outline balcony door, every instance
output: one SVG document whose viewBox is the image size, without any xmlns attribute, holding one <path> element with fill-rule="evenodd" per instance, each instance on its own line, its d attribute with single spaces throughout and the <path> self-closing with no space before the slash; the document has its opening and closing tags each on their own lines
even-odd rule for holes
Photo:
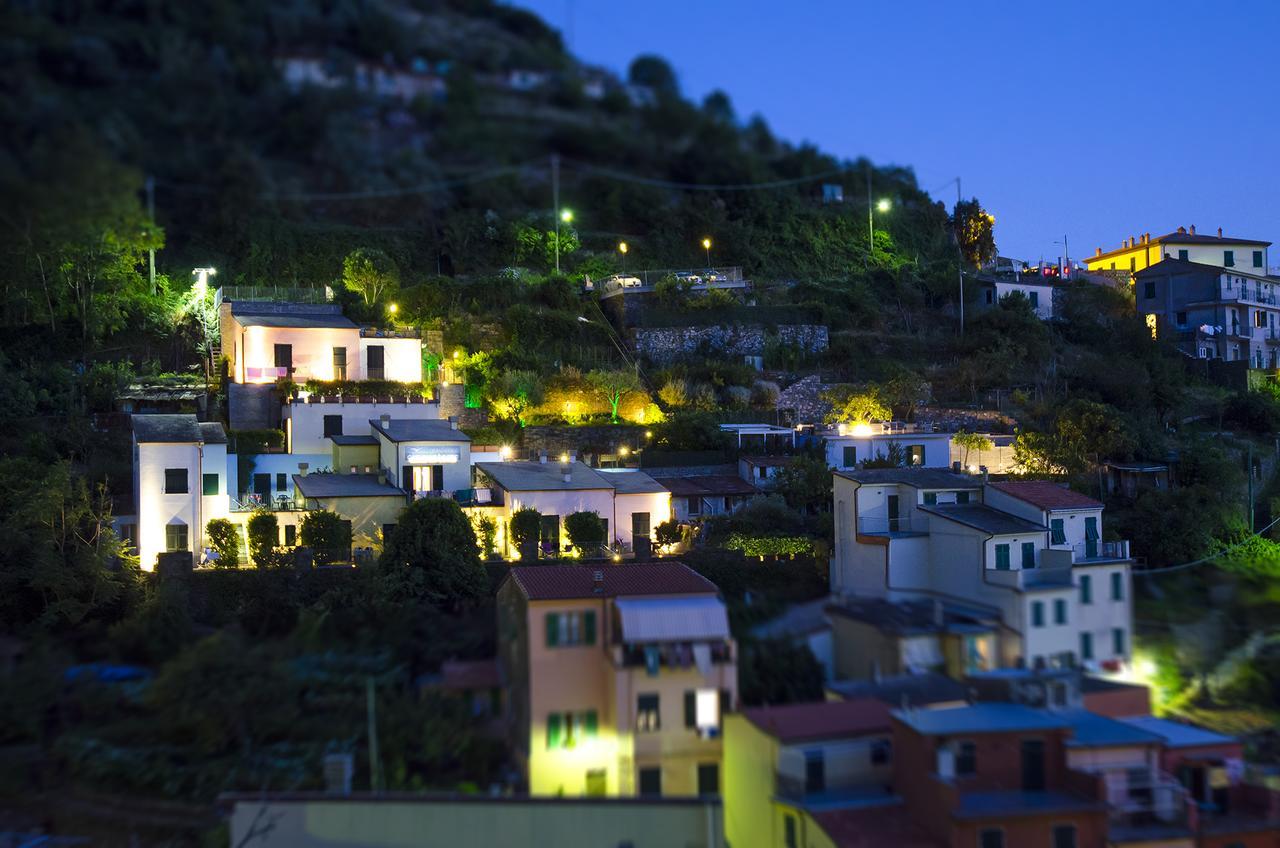
<svg viewBox="0 0 1280 848">
<path fill-rule="evenodd" d="M 1098 542 L 1099 538 L 1098 523 L 1097 517 L 1091 516 L 1085 517 L 1085 550 L 1087 558 L 1094 558 L 1098 556 Z"/>
<path fill-rule="evenodd" d="M 888 524 L 887 529 L 889 533 L 898 532 L 900 528 L 900 499 L 898 495 L 888 495 L 887 501 Z"/>
<path fill-rule="evenodd" d="M 293 372 L 292 344 L 274 344 L 274 366 L 279 369 L 284 369 L 284 373 L 280 376 L 291 376 Z"/>
<path fill-rule="evenodd" d="M 384 347 L 380 345 L 371 345 L 367 347 L 367 371 L 366 378 L 370 380 L 381 380 L 385 379 L 385 362 Z"/>
<path fill-rule="evenodd" d="M 338 380 L 347 380 L 347 351 L 346 347 L 334 347 L 332 351 L 333 361 L 333 379 Z"/>
</svg>

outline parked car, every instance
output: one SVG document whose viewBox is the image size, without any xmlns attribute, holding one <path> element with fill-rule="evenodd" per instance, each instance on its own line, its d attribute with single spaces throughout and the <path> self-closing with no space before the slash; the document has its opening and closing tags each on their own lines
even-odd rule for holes
<svg viewBox="0 0 1280 848">
<path fill-rule="evenodd" d="M 614 281 L 622 288 L 637 287 L 641 286 L 642 282 L 640 278 L 632 276 L 627 276 L 619 275 L 614 277 Z"/>
</svg>

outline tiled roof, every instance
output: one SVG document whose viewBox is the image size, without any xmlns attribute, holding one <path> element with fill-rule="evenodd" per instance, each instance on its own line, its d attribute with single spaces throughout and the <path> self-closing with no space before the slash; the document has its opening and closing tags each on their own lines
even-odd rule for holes
<svg viewBox="0 0 1280 848">
<path fill-rule="evenodd" d="M 329 437 L 333 443 L 342 446 L 376 446 L 379 444 L 377 438 L 370 434 L 336 434 Z"/>
<path fill-rule="evenodd" d="M 692 496 L 709 495 L 713 496 L 734 495 L 753 495 L 758 493 L 758 488 L 737 476 L 723 475 L 706 475 L 694 477 L 661 477 L 655 479 L 675 496 Z"/>
<path fill-rule="evenodd" d="M 224 429 L 220 422 L 201 422 L 199 427 L 204 444 L 228 444 L 228 439 Z"/>
<path fill-rule="evenodd" d="M 1051 481 L 1003 481 L 990 483 L 991 488 L 1038 507 L 1045 510 L 1068 509 L 1099 509 L 1104 506 L 1101 502 Z"/>
<path fill-rule="evenodd" d="M 195 415 L 189 414 L 144 414 L 131 416 L 132 427 L 136 441 L 140 443 L 200 443 L 203 439 L 200 425 Z"/>
<path fill-rule="evenodd" d="M 963 630 L 975 631 L 981 627 L 992 629 L 998 627 L 1000 619 L 998 613 L 969 605 L 939 600 L 916 599 L 896 601 L 869 597 L 865 598 L 851 598 L 840 603 L 827 605 L 826 612 L 830 615 L 864 622 L 884 632 L 908 635 Z"/>
<path fill-rule="evenodd" d="M 678 561 L 629 564 L 514 566 L 510 569 L 510 577 L 529 600 L 563 600 L 599 597 L 648 596 L 695 594 L 714 594 L 719 591 L 713 583 Z M 598 585 L 594 579 L 597 573 L 602 577 Z"/>
<path fill-rule="evenodd" d="M 604 475 L 580 461 L 563 464 L 549 459 L 545 462 L 537 461 L 491 462 L 476 463 L 475 467 L 484 473 L 498 486 L 507 491 L 552 491 L 613 489 L 613 485 Z M 567 482 L 564 478 L 566 472 L 570 478 Z"/>
<path fill-rule="evenodd" d="M 954 489 L 969 490 L 981 488 L 978 478 L 963 475 L 940 469 L 903 467 L 904 468 L 876 468 L 851 471 L 839 470 L 833 472 L 839 476 L 865 484 L 903 484 L 922 489 Z"/>
<path fill-rule="evenodd" d="M 927 672 L 918 674 L 906 674 L 874 680 L 848 681 L 834 681 L 826 685 L 828 690 L 846 699 L 861 698 L 875 698 L 892 707 L 926 707 L 936 704 L 963 702 L 970 696 L 969 688 L 961 682 L 938 672 Z"/>
<path fill-rule="evenodd" d="M 647 474 L 641 471 L 635 470 L 621 471 L 601 470 L 601 475 L 613 485 L 616 493 L 622 495 L 633 494 L 664 493 L 667 489 Z"/>
<path fill-rule="evenodd" d="M 963 505 L 940 505 L 929 507 L 921 507 L 921 511 L 947 519 L 995 535 L 1007 535 L 1047 531 L 1045 526 L 981 504 L 965 504 Z"/>
<path fill-rule="evenodd" d="M 830 701 L 750 708 L 743 710 L 744 717 L 759 729 L 785 744 L 804 741 L 844 738 L 889 732 L 891 727 L 889 706 L 871 697 L 850 700 Z"/>
</svg>

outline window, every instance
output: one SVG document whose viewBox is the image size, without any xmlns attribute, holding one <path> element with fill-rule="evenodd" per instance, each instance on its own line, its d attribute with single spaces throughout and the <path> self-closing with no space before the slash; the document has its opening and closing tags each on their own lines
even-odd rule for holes
<svg viewBox="0 0 1280 848">
<path fill-rule="evenodd" d="M 549 613 L 545 616 L 546 646 L 551 647 L 590 645 L 595 644 L 596 615 L 594 611 L 568 613 Z"/>
<path fill-rule="evenodd" d="M 1034 569 L 1036 566 L 1035 553 L 1035 546 L 1033 542 L 1023 542 L 1021 545 L 1021 568 L 1026 569 Z"/>
<path fill-rule="evenodd" d="M 1010 570 L 1010 552 L 1008 544 L 997 544 L 995 547 L 996 570 Z"/>
<path fill-rule="evenodd" d="M 1094 659 L 1093 639 L 1092 633 L 1086 632 L 1080 633 L 1080 642 L 1081 658 L 1084 660 L 1090 660 Z"/>
<path fill-rule="evenodd" d="M 219 475 L 215 473 L 206 473 L 202 475 L 202 494 L 205 496 L 215 496 L 220 494 L 220 490 Z"/>
<path fill-rule="evenodd" d="M 696 690 L 686 690 L 684 694 L 684 724 L 686 728 L 696 728 L 696 705 L 697 695 Z"/>
<path fill-rule="evenodd" d="M 1031 608 L 1032 618 L 1032 626 L 1038 628 L 1043 627 L 1045 623 L 1044 618 L 1044 602 L 1036 600 L 1032 602 Z"/>
<path fill-rule="evenodd" d="M 548 750 L 570 749 L 584 740 L 596 738 L 598 731 L 598 717 L 595 709 L 575 712 L 550 713 L 547 718 L 547 728 L 546 745 Z"/>
<path fill-rule="evenodd" d="M 1055 825 L 1053 828 L 1053 848 L 1077 848 L 1077 830 L 1075 825 L 1066 824 L 1068 825 Z"/>
<path fill-rule="evenodd" d="M 1124 655 L 1126 646 L 1126 636 L 1124 628 L 1114 628 L 1112 632 L 1113 638 L 1113 653 L 1119 655 Z"/>
<path fill-rule="evenodd" d="M 937 494 L 933 492 L 926 492 L 923 496 L 924 504 L 932 506 L 937 504 Z"/>
<path fill-rule="evenodd" d="M 1156 297 L 1155 286 L 1155 282 L 1144 282 L 1144 299 L 1153 299 Z"/>
<path fill-rule="evenodd" d="M 787 848 L 798 848 L 797 820 L 794 815 L 786 814 L 784 820 L 784 843 Z"/>
<path fill-rule="evenodd" d="M 857 460 L 857 450 L 856 446 L 844 446 L 842 452 L 842 467 L 847 468 L 856 466 Z"/>
<path fill-rule="evenodd" d="M 1224 267 L 1234 267 L 1234 250 L 1224 250 Z"/>
<path fill-rule="evenodd" d="M 925 462 L 925 449 L 923 445 L 908 445 L 907 450 L 908 464 L 914 466 L 923 466 Z"/>
<path fill-rule="evenodd" d="M 662 792 L 661 786 L 662 782 L 661 777 L 661 769 L 658 767 L 647 767 L 638 769 L 639 795 L 644 796 L 661 796 Z"/>
<path fill-rule="evenodd" d="M 717 763 L 706 763 L 697 765 L 697 787 L 699 796 L 714 796 L 719 794 L 719 768 Z"/>
<path fill-rule="evenodd" d="M 970 501 L 970 493 L 966 491 L 956 492 L 956 504 L 968 504 Z"/>
<path fill-rule="evenodd" d="M 343 421 L 341 415 L 325 415 L 323 419 L 323 436 L 327 438 L 333 436 L 343 434 Z"/>
<path fill-rule="evenodd" d="M 1118 601 L 1124 599 L 1124 588 L 1123 575 L 1119 572 L 1111 573 L 1111 600 Z"/>
<path fill-rule="evenodd" d="M 955 749 L 955 774 L 960 775 L 971 775 L 976 773 L 976 744 L 972 742 L 960 742 Z"/>
<path fill-rule="evenodd" d="M 184 551 L 189 550 L 188 533 L 188 528 L 186 524 L 176 523 L 166 525 L 166 551 Z"/>
<path fill-rule="evenodd" d="M 297 525 L 290 524 L 284 526 L 284 542 L 285 546 L 290 547 L 296 546 L 297 542 Z"/>
<path fill-rule="evenodd" d="M 687 515 L 694 516 L 701 514 L 701 496 L 689 496 L 687 499 Z"/>
<path fill-rule="evenodd" d="M 823 750 L 805 751 L 805 793 L 819 793 L 825 791 L 825 760 Z"/>
<path fill-rule="evenodd" d="M 1067 616 L 1068 618 L 1067 603 L 1065 599 L 1054 599 L 1054 620 L 1056 625 L 1064 625 L 1068 623 Z"/>
<path fill-rule="evenodd" d="M 1255 268 L 1262 268 L 1264 264 L 1263 255 L 1263 251 L 1259 250 L 1254 250 L 1252 253 L 1252 266 Z"/>
<path fill-rule="evenodd" d="M 333 350 L 333 379 L 338 380 L 347 380 L 347 352 L 345 347 L 335 347 Z"/>
<path fill-rule="evenodd" d="M 1184 310 L 1176 313 L 1175 317 L 1177 326 L 1183 329 L 1187 324 L 1187 314 Z"/>
<path fill-rule="evenodd" d="M 891 754 L 891 741 L 887 739 L 873 741 L 871 751 L 871 761 L 872 765 L 885 765 L 889 763 Z"/>
<path fill-rule="evenodd" d="M 1085 605 L 1092 604 L 1092 593 L 1091 576 L 1083 574 L 1080 578 L 1079 590 L 1080 594 L 1080 604 Z"/>
<path fill-rule="evenodd" d="M 648 537 L 650 534 L 650 513 L 646 512 L 640 513 L 632 513 L 631 519 L 633 539 L 637 537 Z"/>
<path fill-rule="evenodd" d="M 371 345 L 367 347 L 367 368 L 366 379 L 373 380 L 380 380 L 385 379 L 385 359 L 383 346 L 379 345 Z"/>
<path fill-rule="evenodd" d="M 1182 261 L 1188 261 L 1189 257 L 1189 251 L 1186 249 L 1178 249 L 1178 259 Z"/>
<path fill-rule="evenodd" d="M 637 698 L 637 713 L 636 720 L 638 732 L 654 732 L 660 730 L 660 700 L 658 694 L 639 694 Z"/>
<path fill-rule="evenodd" d="M 1039 307 L 1038 294 L 1040 293 L 1032 291 L 1029 295 L 1030 304 L 1034 309 Z"/>
<path fill-rule="evenodd" d="M 165 475 L 165 494 L 184 494 L 188 493 L 188 470 L 185 468 L 166 468 L 164 473 Z"/>
<path fill-rule="evenodd" d="M 292 371 L 292 348 L 291 344 L 274 344 L 274 364 L 276 368 L 283 368 Z"/>
<path fill-rule="evenodd" d="M 999 828 L 987 828 L 979 832 L 979 848 L 1005 848 L 1004 831 Z"/>
<path fill-rule="evenodd" d="M 1065 532 L 1063 519 L 1051 519 L 1051 544 L 1060 545 L 1065 544 Z"/>
<path fill-rule="evenodd" d="M 1261 310 L 1253 310 L 1254 320 L 1254 326 L 1258 328 L 1263 328 L 1267 326 L 1266 313 Z"/>
<path fill-rule="evenodd" d="M 287 473 L 277 473 L 275 487 L 277 492 L 286 492 L 288 488 L 288 477 Z"/>
</svg>

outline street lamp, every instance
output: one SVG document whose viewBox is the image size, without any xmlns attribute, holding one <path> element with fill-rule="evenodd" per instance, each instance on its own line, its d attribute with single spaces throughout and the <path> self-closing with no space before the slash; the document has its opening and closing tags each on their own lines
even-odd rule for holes
<svg viewBox="0 0 1280 848">
<path fill-rule="evenodd" d="M 877 205 L 877 210 L 883 213 L 887 212 L 891 209 L 891 204 L 890 200 L 886 199 L 880 199 Z"/>
<path fill-rule="evenodd" d="M 395 315 L 398 311 L 398 305 L 395 303 L 390 303 L 387 308 L 388 312 L 392 315 Z"/>
<path fill-rule="evenodd" d="M 572 210 L 568 209 L 558 210 L 555 220 L 555 269 L 557 274 L 561 272 L 560 259 L 559 239 L 560 231 L 560 224 L 562 221 L 566 224 L 571 223 L 574 216 Z"/>
<path fill-rule="evenodd" d="M 710 237 L 703 237 L 701 244 L 706 252 L 708 270 L 711 266 L 710 251 L 712 244 Z"/>
<path fill-rule="evenodd" d="M 196 289 L 202 294 L 207 286 L 208 277 L 217 275 L 216 268 L 212 267 L 199 267 L 193 269 L 192 274 L 197 277 L 195 285 Z"/>
<path fill-rule="evenodd" d="M 625 260 L 630 246 L 624 241 L 618 243 L 618 250 L 622 257 L 621 262 L 622 266 L 621 270 L 625 273 Z"/>
</svg>

